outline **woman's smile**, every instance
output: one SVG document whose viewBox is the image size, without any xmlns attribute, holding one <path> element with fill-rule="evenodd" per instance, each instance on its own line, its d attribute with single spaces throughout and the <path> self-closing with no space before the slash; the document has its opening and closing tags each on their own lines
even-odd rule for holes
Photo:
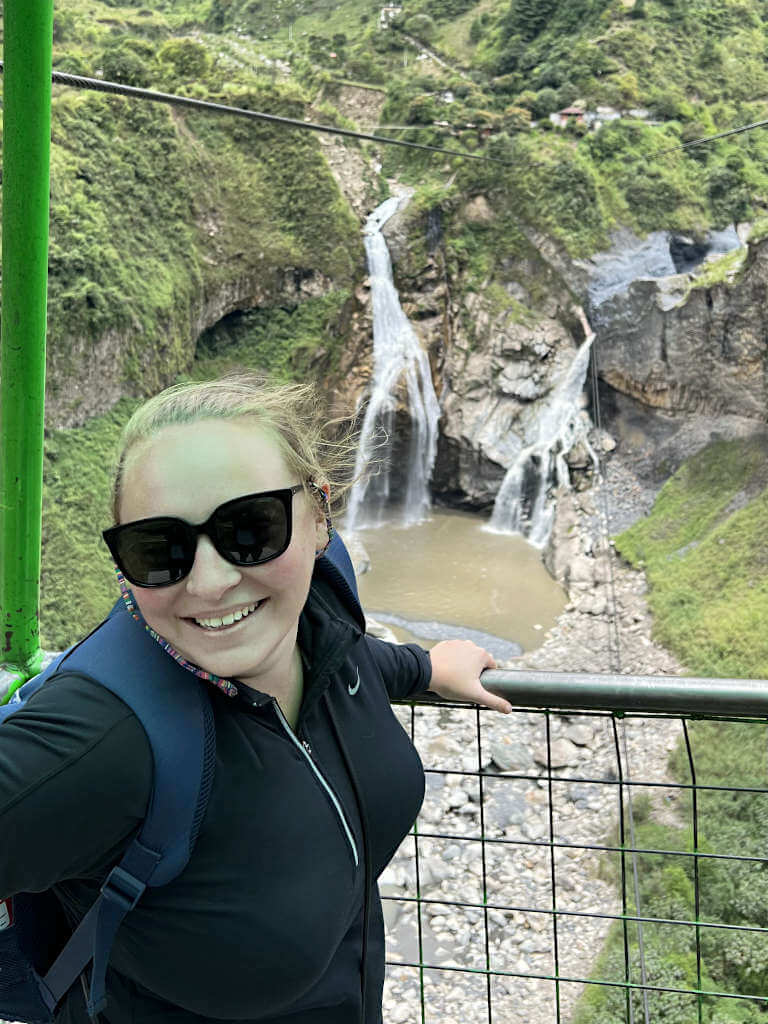
<svg viewBox="0 0 768 1024">
<path fill-rule="evenodd" d="M 259 609 L 267 599 L 265 598 L 242 606 L 234 611 L 218 615 L 212 615 L 188 617 L 186 621 L 192 622 L 206 630 L 216 630 L 229 627 L 238 623 Z"/>
</svg>

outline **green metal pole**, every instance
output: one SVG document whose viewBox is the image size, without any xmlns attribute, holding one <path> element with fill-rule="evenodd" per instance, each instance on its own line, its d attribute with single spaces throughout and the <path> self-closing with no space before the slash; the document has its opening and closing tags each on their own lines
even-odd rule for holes
<svg viewBox="0 0 768 1024">
<path fill-rule="evenodd" d="M 41 535 L 49 198 L 53 0 L 4 0 L 3 187 L 2 236 L 2 325 L 0 335 L 0 590 L 0 702 L 7 698 L 19 684 L 39 671 L 42 655 L 39 644 L 39 586 L 41 562 Z"/>
</svg>

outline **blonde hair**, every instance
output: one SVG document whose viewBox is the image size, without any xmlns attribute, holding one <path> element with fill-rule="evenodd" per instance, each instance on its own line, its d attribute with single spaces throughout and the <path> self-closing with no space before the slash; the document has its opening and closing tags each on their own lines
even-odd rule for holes
<svg viewBox="0 0 768 1024">
<path fill-rule="evenodd" d="M 247 419 L 274 436 L 288 465 L 295 470 L 306 491 L 319 505 L 319 499 L 308 483 L 329 484 L 334 505 L 339 512 L 338 499 L 350 488 L 357 447 L 349 424 L 338 438 L 332 428 L 344 421 L 336 420 L 324 422 L 320 414 L 320 401 L 314 384 L 277 384 L 255 373 L 235 370 L 211 381 L 190 381 L 172 385 L 148 400 L 134 411 L 121 433 L 112 472 L 112 511 L 114 524 L 118 524 L 124 474 L 130 462 L 165 427 L 189 424 L 208 419 L 226 420 Z"/>
</svg>

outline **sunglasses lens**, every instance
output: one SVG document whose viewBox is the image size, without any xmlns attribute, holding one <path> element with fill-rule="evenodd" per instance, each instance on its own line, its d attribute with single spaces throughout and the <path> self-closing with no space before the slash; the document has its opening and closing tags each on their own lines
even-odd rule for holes
<svg viewBox="0 0 768 1024">
<path fill-rule="evenodd" d="M 289 539 L 289 527 L 285 504 L 275 496 L 259 496 L 232 505 L 217 518 L 217 546 L 233 563 L 241 565 L 255 565 L 275 558 L 286 549 Z"/>
<path fill-rule="evenodd" d="M 190 539 L 178 523 L 157 523 L 132 527 L 118 535 L 118 560 L 129 580 L 139 585 L 150 586 L 161 586 L 176 582 L 187 574 L 194 560 L 194 546 L 190 546 Z"/>
<path fill-rule="evenodd" d="M 154 587 L 167 585 L 180 581 L 189 573 L 194 562 L 197 538 L 194 531 L 177 520 L 156 519 L 145 523 L 133 524 L 118 532 L 113 541 L 116 560 L 128 580 L 138 586 Z M 285 551 L 290 541 L 289 507 L 279 496 L 266 494 L 233 501 L 223 506 L 214 517 L 211 538 L 220 554 L 233 564 L 244 566 L 261 564 L 277 557 Z"/>
</svg>

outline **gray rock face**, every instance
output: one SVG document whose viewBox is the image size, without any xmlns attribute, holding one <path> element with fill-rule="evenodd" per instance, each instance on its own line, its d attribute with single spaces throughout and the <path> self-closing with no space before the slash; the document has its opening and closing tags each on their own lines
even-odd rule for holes
<svg viewBox="0 0 768 1024">
<path fill-rule="evenodd" d="M 507 469 L 512 464 L 526 443 L 526 430 L 536 415 L 536 403 L 550 393 L 554 382 L 574 357 L 577 345 L 558 308 L 534 321 L 525 317 L 517 304 L 495 310 L 486 295 L 469 294 L 463 314 L 457 309 L 453 344 L 445 350 L 441 430 L 434 484 L 450 501 L 481 509 L 490 508 Z"/>
<path fill-rule="evenodd" d="M 303 272 L 298 267 L 273 268 L 266 274 L 251 270 L 208 289 L 202 288 L 190 302 L 182 332 L 186 342 L 182 345 L 172 346 L 160 339 L 155 346 L 146 346 L 138 357 L 142 394 L 148 395 L 167 387 L 179 373 L 188 369 L 194 355 L 196 339 L 207 329 L 235 310 L 296 303 L 306 298 L 322 295 L 331 290 L 332 282 L 317 271 Z M 49 346 L 47 353 L 47 382 L 45 406 L 45 424 L 50 430 L 80 426 L 90 418 L 106 412 L 126 394 L 138 395 L 136 387 L 126 382 L 121 367 L 136 341 L 134 328 L 108 330 L 95 341 L 84 336 L 67 339 L 67 345 Z"/>
<path fill-rule="evenodd" d="M 596 349 L 600 376 L 613 388 L 640 401 L 645 405 L 675 413 L 734 414 L 764 421 L 768 396 L 767 364 L 768 340 L 764 323 L 768 267 L 768 239 L 749 245 L 744 265 L 732 281 L 727 279 L 708 287 L 692 283 L 689 274 L 634 281 L 625 292 L 615 294 L 600 305 L 596 316 L 599 340 Z"/>
</svg>

